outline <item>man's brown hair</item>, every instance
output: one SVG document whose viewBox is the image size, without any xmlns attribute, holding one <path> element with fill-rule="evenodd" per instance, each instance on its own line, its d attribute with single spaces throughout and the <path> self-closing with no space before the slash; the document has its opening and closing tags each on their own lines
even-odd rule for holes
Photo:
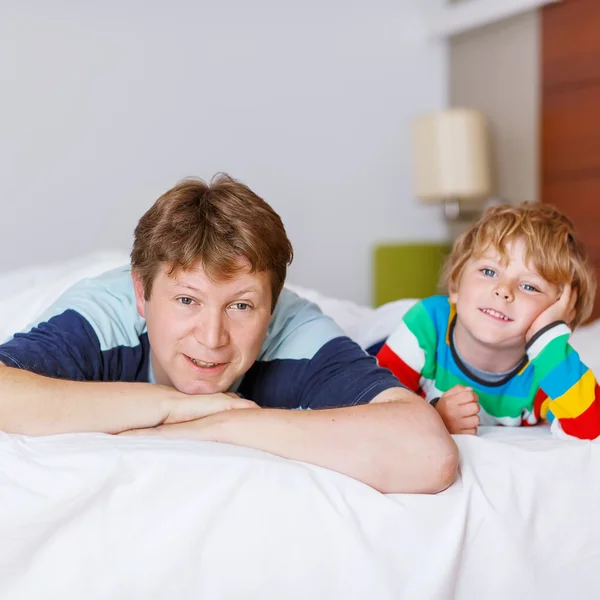
<svg viewBox="0 0 600 600">
<path fill-rule="evenodd" d="M 577 294 L 574 320 L 570 325 L 573 329 L 589 317 L 593 308 L 596 286 L 595 277 L 590 267 L 587 252 L 584 245 L 578 238 L 572 222 L 555 208 L 547 204 L 526 204 L 518 206 L 504 204 L 495 206 L 487 210 L 480 219 L 457 239 L 446 262 L 443 279 L 449 291 L 457 291 L 465 265 L 470 258 L 479 258 L 490 247 L 498 251 L 502 259 L 507 261 L 506 244 L 521 238 L 525 241 L 525 261 L 530 262 L 542 278 L 559 287 L 569 283 Z"/>
<path fill-rule="evenodd" d="M 267 272 L 271 275 L 272 311 L 284 284 L 288 265 L 293 259 L 293 250 L 280 217 L 268 204 L 245 185 L 225 174 L 216 174 L 209 184 L 200 179 L 185 179 L 162 195 L 142 217 L 135 230 L 131 260 L 132 268 L 142 280 L 145 300 L 150 298 L 154 279 L 160 268 L 165 265 L 169 274 L 194 267 L 199 261 L 208 277 L 215 281 L 228 279 L 244 268 L 243 262 L 247 262 L 252 272 Z"/>
</svg>

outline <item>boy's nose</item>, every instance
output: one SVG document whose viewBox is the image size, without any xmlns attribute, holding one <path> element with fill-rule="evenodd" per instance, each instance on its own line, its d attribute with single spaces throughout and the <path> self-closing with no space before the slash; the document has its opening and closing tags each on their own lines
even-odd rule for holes
<svg viewBox="0 0 600 600">
<path fill-rule="evenodd" d="M 513 297 L 513 296 L 510 291 L 506 288 L 500 288 L 495 290 L 496 297 L 497 296 L 503 298 L 504 300 L 508 302 L 512 301 Z"/>
</svg>

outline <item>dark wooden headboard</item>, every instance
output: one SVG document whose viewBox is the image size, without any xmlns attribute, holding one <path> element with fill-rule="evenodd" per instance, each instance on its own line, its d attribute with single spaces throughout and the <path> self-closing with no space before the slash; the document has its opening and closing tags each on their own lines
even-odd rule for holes
<svg viewBox="0 0 600 600">
<path fill-rule="evenodd" d="M 542 107 L 541 130 L 541 200 L 557 207 L 572 219 L 589 251 L 600 282 L 600 0 L 563 0 L 542 9 L 541 20 L 541 89 Z M 600 317 L 600 293 L 596 298 L 593 318 Z"/>
</svg>

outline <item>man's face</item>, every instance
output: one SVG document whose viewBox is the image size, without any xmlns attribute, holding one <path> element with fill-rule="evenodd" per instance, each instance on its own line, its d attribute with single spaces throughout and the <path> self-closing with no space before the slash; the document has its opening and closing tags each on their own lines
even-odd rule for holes
<svg viewBox="0 0 600 600">
<path fill-rule="evenodd" d="M 560 291 L 557 286 L 549 283 L 537 272 L 533 266 L 525 261 L 525 245 L 523 239 L 519 239 L 507 245 L 508 264 L 504 264 L 498 252 L 493 248 L 488 248 L 483 256 L 471 258 L 466 264 L 458 285 L 458 290 L 450 294 L 450 300 L 456 304 L 457 320 L 455 332 L 457 344 L 460 339 L 463 344 L 469 344 L 472 350 L 476 350 L 473 346 L 514 349 L 516 357 L 523 354 L 525 346 L 525 337 L 534 320 L 558 298 Z"/>
<path fill-rule="evenodd" d="M 195 267 L 168 275 L 164 265 L 154 279 L 150 300 L 144 300 L 142 283 L 134 272 L 133 277 L 138 311 L 146 320 L 149 340 L 152 351 L 152 368 L 157 383 L 172 386 L 186 394 L 206 394 L 227 391 L 255 362 L 271 319 L 271 280 L 269 274 L 264 272 L 251 274 L 247 265 L 230 279 L 216 282 L 209 279 L 199 262 Z"/>
</svg>

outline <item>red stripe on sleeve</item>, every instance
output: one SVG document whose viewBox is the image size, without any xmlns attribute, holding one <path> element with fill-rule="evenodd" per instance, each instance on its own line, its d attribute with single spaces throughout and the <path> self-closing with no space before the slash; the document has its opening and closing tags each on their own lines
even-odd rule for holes
<svg viewBox="0 0 600 600">
<path fill-rule="evenodd" d="M 567 419 L 559 419 L 564 432 L 580 439 L 594 439 L 600 436 L 600 407 L 599 403 L 600 393 L 600 387 L 596 383 L 595 390 L 595 399 L 585 412 L 575 418 Z"/>
<path fill-rule="evenodd" d="M 376 357 L 380 366 L 387 368 L 400 380 L 400 382 L 413 391 L 417 392 L 420 387 L 419 382 L 421 374 L 415 371 L 390 349 L 388 345 L 384 344 Z"/>
</svg>

